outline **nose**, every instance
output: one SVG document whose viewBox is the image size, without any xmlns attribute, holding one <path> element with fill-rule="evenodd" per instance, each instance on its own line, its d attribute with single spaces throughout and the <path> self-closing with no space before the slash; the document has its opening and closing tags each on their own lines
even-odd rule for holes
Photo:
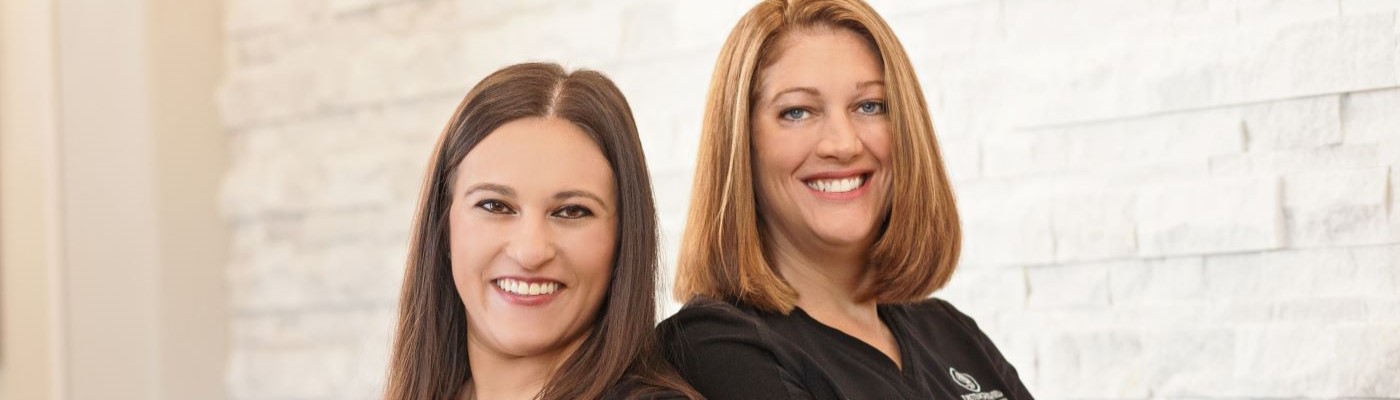
<svg viewBox="0 0 1400 400">
<path fill-rule="evenodd" d="M 550 231 L 543 217 L 537 218 L 525 218 L 511 234 L 512 236 L 507 246 L 507 255 L 525 269 L 533 270 L 538 269 L 546 265 L 556 257 L 557 250 Z"/>
<path fill-rule="evenodd" d="M 850 116 L 843 113 L 838 114 L 828 119 L 821 134 L 821 138 L 816 149 L 818 156 L 840 162 L 847 162 L 857 157 L 864 149 L 856 128 Z"/>
</svg>

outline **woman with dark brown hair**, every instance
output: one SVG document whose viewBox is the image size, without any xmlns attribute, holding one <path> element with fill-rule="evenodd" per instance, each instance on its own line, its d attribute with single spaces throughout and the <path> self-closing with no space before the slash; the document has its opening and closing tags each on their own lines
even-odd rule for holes
<svg viewBox="0 0 1400 400">
<path fill-rule="evenodd" d="M 721 50 L 710 87 L 689 217 L 680 251 L 675 294 L 688 305 L 660 326 L 670 360 L 696 389 L 710 399 L 1031 399 L 1016 371 L 974 321 L 945 301 L 929 297 L 952 277 L 961 245 L 958 215 L 925 102 L 908 56 L 884 20 L 862 0 L 765 0 L 740 19 Z"/>
<path fill-rule="evenodd" d="M 489 399 L 576 399 L 699 398 L 658 355 L 653 334 L 657 267 L 656 217 L 645 160 L 631 112 L 622 94 L 603 74 L 584 70 L 568 73 L 555 64 L 519 64 L 492 73 L 469 92 L 452 117 L 436 145 L 425 181 L 415 222 L 400 302 L 399 319 L 385 397 L 396 400 Z"/>
</svg>

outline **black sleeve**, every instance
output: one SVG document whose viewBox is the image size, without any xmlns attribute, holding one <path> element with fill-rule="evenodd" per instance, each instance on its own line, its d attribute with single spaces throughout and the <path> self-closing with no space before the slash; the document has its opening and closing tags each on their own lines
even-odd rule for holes
<svg viewBox="0 0 1400 400">
<path fill-rule="evenodd" d="M 1023 399 L 1034 400 L 1032 396 L 1021 380 L 1014 366 L 1007 361 L 987 335 L 983 332 L 973 319 L 955 308 L 949 303 L 940 299 L 936 302 L 945 312 L 953 316 L 967 331 L 972 333 L 986 356 L 994 365 L 998 374 L 1001 375 L 1002 380 L 1008 385 L 1009 397 L 1013 399 Z"/>
<path fill-rule="evenodd" d="M 762 333 L 758 321 L 727 304 L 697 304 L 693 302 L 675 315 L 663 322 L 658 329 L 668 359 L 694 388 L 709 400 L 768 399 L 787 400 L 808 399 L 812 398 L 801 386 L 793 373 L 784 368 L 773 348 L 765 337 L 772 335 Z"/>
</svg>

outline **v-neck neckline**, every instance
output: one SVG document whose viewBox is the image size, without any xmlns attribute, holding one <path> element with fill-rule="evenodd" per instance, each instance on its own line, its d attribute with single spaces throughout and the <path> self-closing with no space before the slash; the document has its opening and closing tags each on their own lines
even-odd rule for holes
<svg viewBox="0 0 1400 400">
<path fill-rule="evenodd" d="M 812 316 L 800 307 L 794 307 L 794 312 L 799 313 L 801 318 L 815 325 L 820 329 L 836 336 L 845 341 L 855 343 L 861 350 L 876 356 L 886 366 L 902 376 L 909 376 L 912 361 L 908 349 L 902 330 L 889 318 L 885 305 L 877 305 L 877 316 L 890 332 L 894 340 L 897 353 L 903 363 L 898 363 L 878 348 L 846 332 L 826 324 Z"/>
</svg>

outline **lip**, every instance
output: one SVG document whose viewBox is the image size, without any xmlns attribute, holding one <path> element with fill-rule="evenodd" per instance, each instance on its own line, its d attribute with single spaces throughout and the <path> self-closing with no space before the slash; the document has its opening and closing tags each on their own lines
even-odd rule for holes
<svg viewBox="0 0 1400 400">
<path fill-rule="evenodd" d="M 836 201 L 846 201 L 858 198 L 869 191 L 870 183 L 874 178 L 874 174 L 872 170 L 845 170 L 843 171 L 836 171 L 816 173 L 805 176 L 799 179 L 799 183 L 802 187 L 815 196 L 821 199 Z M 849 178 L 864 175 L 864 179 L 860 186 L 853 190 L 839 193 L 825 192 L 815 189 L 807 185 L 808 181 L 821 179 L 825 180 Z"/>
<path fill-rule="evenodd" d="M 798 179 L 804 182 L 816 179 L 838 179 L 852 177 L 862 175 L 872 175 L 874 170 L 866 169 L 850 169 L 852 170 L 834 171 L 815 173 L 803 176 Z"/>
<path fill-rule="evenodd" d="M 501 276 L 490 279 L 487 283 L 490 288 L 499 296 L 508 303 L 528 307 L 542 306 L 551 302 L 568 288 L 565 284 L 557 280 L 538 277 Z M 528 283 L 555 283 L 560 286 L 554 293 L 537 295 L 520 295 L 506 291 L 497 285 L 496 281 L 502 279 L 510 279 Z"/>
</svg>

